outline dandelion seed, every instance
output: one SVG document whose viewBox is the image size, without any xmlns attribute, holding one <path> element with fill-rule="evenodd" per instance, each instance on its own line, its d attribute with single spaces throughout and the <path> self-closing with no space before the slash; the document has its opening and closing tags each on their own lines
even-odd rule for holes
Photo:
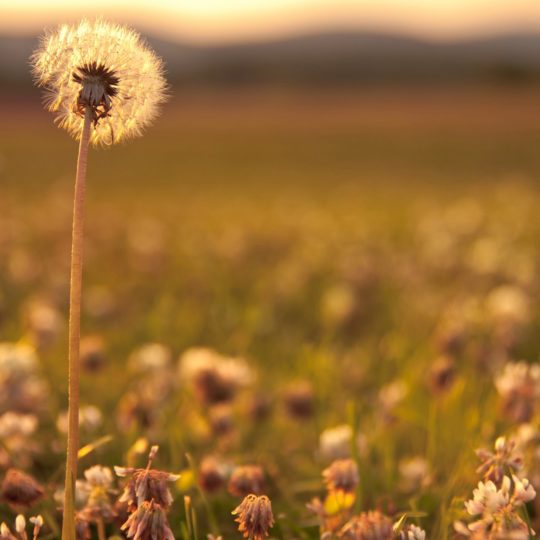
<svg viewBox="0 0 540 540">
<path fill-rule="evenodd" d="M 159 106 L 164 100 L 166 85 L 163 75 L 162 63 L 142 41 L 137 33 L 125 27 L 99 20 L 95 21 L 85 20 L 76 25 L 62 25 L 54 32 L 47 34 L 32 57 L 33 71 L 37 84 L 46 88 L 46 107 L 56 114 L 57 123 L 78 140 L 82 136 L 85 109 L 89 107 L 94 127 L 90 139 L 93 144 L 112 144 L 128 138 L 140 135 L 143 129 L 155 118 Z"/>
</svg>

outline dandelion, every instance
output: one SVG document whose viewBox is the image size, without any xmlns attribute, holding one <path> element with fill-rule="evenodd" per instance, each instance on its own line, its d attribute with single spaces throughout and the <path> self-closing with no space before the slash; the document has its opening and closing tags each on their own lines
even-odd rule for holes
<svg viewBox="0 0 540 540">
<path fill-rule="evenodd" d="M 92 144 L 112 144 L 126 138 L 140 135 L 142 130 L 156 117 L 159 105 L 164 101 L 166 85 L 163 75 L 162 63 L 142 41 L 137 33 L 125 27 L 99 20 L 95 21 L 84 20 L 75 26 L 62 25 L 56 31 L 46 35 L 32 57 L 33 71 L 37 83 L 46 89 L 46 107 L 56 114 L 57 123 L 77 139 L 83 138 L 85 124 L 92 122 L 93 128 L 89 136 Z"/>
<path fill-rule="evenodd" d="M 84 20 L 75 26 L 62 25 L 56 31 L 46 35 L 32 57 L 33 71 L 37 84 L 46 89 L 46 107 L 56 114 L 57 123 L 80 141 L 75 186 L 73 217 L 69 317 L 69 402 L 64 514 L 62 538 L 75 538 L 75 527 L 73 501 L 77 471 L 78 434 L 80 327 L 83 250 L 84 207 L 88 144 L 111 144 L 140 134 L 156 115 L 159 105 L 164 99 L 165 84 L 161 62 L 147 46 L 142 43 L 138 34 L 124 27 L 98 20 L 93 22 Z"/>
<path fill-rule="evenodd" d="M 261 540 L 268 535 L 270 529 L 274 524 L 274 520 L 270 498 L 264 495 L 258 496 L 254 494 L 249 494 L 243 500 L 239 506 L 233 510 L 232 514 L 237 516 L 235 520 L 239 525 L 238 530 L 243 533 L 243 536 L 252 540 Z"/>
</svg>

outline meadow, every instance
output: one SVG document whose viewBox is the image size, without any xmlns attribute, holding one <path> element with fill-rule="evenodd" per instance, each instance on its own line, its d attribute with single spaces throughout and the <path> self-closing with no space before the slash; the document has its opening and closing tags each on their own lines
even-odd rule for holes
<svg viewBox="0 0 540 540">
<path fill-rule="evenodd" d="M 176 538 L 195 540 L 207 537 L 241 538 L 231 513 L 249 491 L 269 496 L 275 519 L 271 538 L 393 538 L 346 529 L 347 523 L 361 511 L 378 510 L 392 521 L 420 525 L 431 539 L 460 538 L 453 522 L 474 520 L 464 507 L 480 479 L 501 482 L 494 472 L 515 473 L 540 488 L 538 338 L 540 329 L 539 292 L 540 112 L 537 87 L 376 88 L 307 91 L 279 89 L 175 91 L 162 116 L 144 138 L 109 149 L 92 150 L 89 158 L 83 314 L 81 445 L 80 476 L 93 465 L 145 467 L 150 445 L 160 445 L 154 466 L 182 476 L 170 485 L 174 501 L 167 519 Z M 24 470 L 38 481 L 44 493 L 22 514 L 41 514 L 46 522 L 40 538 L 57 538 L 61 519 L 55 494 L 62 486 L 65 437 L 62 415 L 67 407 L 66 342 L 73 171 L 76 143 L 54 126 L 36 95 L 0 101 L 0 400 L 0 468 Z M 100 516 L 108 536 L 119 536 L 117 496 L 121 493 L 121 477 L 99 494 L 112 510 Z M 358 482 L 340 488 L 320 474 L 336 460 L 350 459 L 356 463 Z M 540 530 L 540 505 L 532 499 L 515 510 L 519 518 Z M 22 505 L 10 503 L 5 491 L 0 516 L 10 527 Z M 475 455 L 476 448 L 492 449 L 500 436 L 506 437 L 490 457 Z M 94 513 L 88 520 L 91 536 L 102 535 Z M 472 536 L 476 538 L 527 538 L 532 532 L 518 536 Z M 391 534 L 406 534 L 406 524 Z M 491 468 L 477 472 L 482 460 Z"/>
</svg>

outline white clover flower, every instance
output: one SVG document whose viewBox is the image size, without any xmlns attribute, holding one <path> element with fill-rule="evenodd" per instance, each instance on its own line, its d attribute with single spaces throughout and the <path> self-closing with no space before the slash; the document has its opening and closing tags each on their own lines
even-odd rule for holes
<svg viewBox="0 0 540 540">
<path fill-rule="evenodd" d="M 57 123 L 77 139 L 81 137 L 86 109 L 90 111 L 94 125 L 90 139 L 93 144 L 112 144 L 126 138 L 137 136 L 156 116 L 159 104 L 163 102 L 166 85 L 163 75 L 162 63 L 142 41 L 137 33 L 125 27 L 99 20 L 93 21 L 84 20 L 76 25 L 62 25 L 55 31 L 46 35 L 32 57 L 33 72 L 37 83 L 47 90 L 46 107 L 56 114 Z"/>
<path fill-rule="evenodd" d="M 38 425 L 38 420 L 36 416 L 29 414 L 21 414 L 9 411 L 0 416 L 0 439 L 5 439 L 13 437 L 28 437 L 34 433 Z"/>
<path fill-rule="evenodd" d="M 417 526 L 413 524 L 409 525 L 406 531 L 406 535 L 405 539 L 408 540 L 425 540 L 426 536 L 426 534 L 424 530 Z"/>
<path fill-rule="evenodd" d="M 523 504 L 532 500 L 536 497 L 536 493 L 533 487 L 527 478 L 521 479 L 514 475 L 512 477 L 514 483 L 514 487 L 513 500 L 515 505 L 519 505 Z"/>
<path fill-rule="evenodd" d="M 503 396 L 507 396 L 514 393 L 522 393 L 533 398 L 540 397 L 540 364 L 537 363 L 531 364 L 522 361 L 520 362 L 510 362 L 506 364 L 503 371 L 495 380 L 495 385 L 498 392 Z"/>
<path fill-rule="evenodd" d="M 473 489 L 473 499 L 465 502 L 466 509 L 470 515 L 479 515 L 483 514 L 492 515 L 508 504 L 509 500 L 509 494 L 506 484 L 499 490 L 495 484 L 491 481 L 486 482 L 479 482 L 477 489 Z M 507 476 L 504 480 L 509 480 Z"/>
<path fill-rule="evenodd" d="M 326 429 L 320 434 L 319 441 L 319 450 L 322 457 L 327 460 L 335 460 L 349 457 L 351 453 L 351 442 L 353 435 L 352 429 L 349 425 L 343 424 L 335 427 Z"/>
<path fill-rule="evenodd" d="M 169 368 L 171 364 L 171 352 L 168 347 L 160 343 L 147 343 L 135 350 L 130 356 L 128 361 L 128 365 L 131 370 L 135 372 L 156 372 L 163 371 Z"/>
<path fill-rule="evenodd" d="M 38 363 L 37 355 L 34 348 L 28 345 L 19 343 L 2 342 L 0 345 L 0 370 L 2 374 L 2 378 L 7 378 L 6 373 L 24 376 L 32 373 L 36 370 Z"/>
<path fill-rule="evenodd" d="M 112 472 L 110 468 L 99 465 L 95 465 L 84 471 L 84 475 L 87 482 L 91 487 L 95 487 L 110 488 L 113 482 L 113 476 Z"/>
</svg>

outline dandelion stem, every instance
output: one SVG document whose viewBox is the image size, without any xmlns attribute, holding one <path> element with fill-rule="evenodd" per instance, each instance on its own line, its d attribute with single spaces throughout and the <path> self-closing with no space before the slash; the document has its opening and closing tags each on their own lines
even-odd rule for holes
<svg viewBox="0 0 540 540">
<path fill-rule="evenodd" d="M 71 268 L 69 310 L 69 341 L 68 374 L 69 396 L 67 448 L 64 505 L 64 516 L 62 530 L 62 540 L 75 540 L 75 516 L 74 509 L 75 487 L 75 480 L 77 476 L 77 457 L 79 442 L 79 388 L 80 368 L 79 363 L 80 341 L 80 322 L 82 278 L 84 218 L 84 208 L 87 159 L 91 127 L 91 110 L 88 106 L 85 111 L 84 123 L 79 146 L 74 198 L 72 234 Z"/>
</svg>

